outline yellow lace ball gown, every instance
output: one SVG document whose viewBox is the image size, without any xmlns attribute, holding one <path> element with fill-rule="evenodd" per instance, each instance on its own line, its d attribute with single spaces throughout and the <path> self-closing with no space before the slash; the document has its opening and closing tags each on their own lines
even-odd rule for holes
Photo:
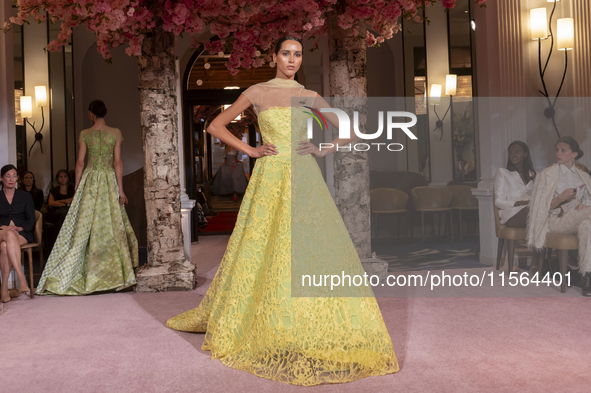
<svg viewBox="0 0 591 393">
<path fill-rule="evenodd" d="M 326 271 L 364 274 L 360 261 L 315 160 L 312 156 L 294 153 L 296 139 L 305 140 L 305 128 L 292 140 L 292 112 L 289 97 L 301 97 L 306 91 L 295 81 L 273 80 L 252 87 L 243 93 L 250 99 L 257 111 L 259 124 L 264 142 L 276 144 L 280 154 L 258 158 L 240 209 L 237 221 L 221 264 L 213 281 L 199 307 L 168 320 L 167 326 L 176 330 L 206 333 L 203 348 L 227 365 L 269 379 L 297 385 L 314 385 L 324 383 L 343 383 L 366 377 L 397 372 L 399 368 L 388 333 L 376 301 L 369 289 L 364 297 L 336 297 L 325 288 L 315 288 L 312 293 L 319 297 L 292 297 L 292 275 L 304 273 L 314 271 L 305 269 L 308 263 L 324 266 Z M 259 97 L 271 97 L 275 94 L 287 96 L 288 102 L 283 107 L 260 105 Z M 298 272 L 293 271 L 292 259 L 298 261 Z M 298 288 L 299 293 L 310 296 L 309 292 Z M 303 99 L 309 104 L 314 98 Z"/>
</svg>

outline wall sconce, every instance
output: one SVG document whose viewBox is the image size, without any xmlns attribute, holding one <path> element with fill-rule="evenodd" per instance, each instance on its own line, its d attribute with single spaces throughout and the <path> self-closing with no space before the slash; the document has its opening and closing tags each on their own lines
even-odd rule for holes
<svg viewBox="0 0 591 393">
<path fill-rule="evenodd" d="M 548 25 L 547 21 L 546 8 L 538 8 L 530 10 L 530 25 L 531 35 L 533 40 L 538 39 L 547 39 L 548 35 Z"/>
<path fill-rule="evenodd" d="M 452 97 L 456 94 L 457 84 L 457 75 L 446 75 L 446 84 L 445 89 L 446 95 L 450 95 L 450 102 L 448 107 L 445 113 L 441 119 L 436 111 L 436 106 L 440 104 L 440 101 L 442 89 L 442 85 L 438 84 L 432 84 L 431 87 L 429 100 L 429 104 L 433 105 L 434 111 L 437 118 L 436 126 L 433 132 L 439 129 L 441 130 L 440 141 L 442 140 L 443 132 L 443 122 L 445 119 L 452 106 Z"/>
<path fill-rule="evenodd" d="M 456 95 L 457 81 L 457 75 L 452 74 L 446 76 L 446 95 L 448 95 L 452 96 Z"/>
<path fill-rule="evenodd" d="M 544 111 L 544 115 L 551 120 L 558 137 L 560 138 L 560 134 L 555 121 L 555 105 L 564 83 L 568 67 L 568 50 L 574 49 L 574 23 L 573 18 L 563 18 L 557 20 L 557 31 L 555 35 L 552 30 L 552 20 L 556 7 L 556 2 L 561 0 L 548 0 L 546 1 L 554 3 L 549 20 L 546 19 L 546 8 L 538 8 L 530 10 L 530 27 L 532 39 L 538 41 L 538 53 L 539 73 L 543 88 L 540 92 L 548 100 L 548 106 Z M 557 48 L 565 52 L 565 63 L 564 70 L 561 82 L 553 101 L 552 102 L 544 79 L 547 68 L 554 46 L 554 39 L 556 34 Z M 541 40 L 546 38 L 550 37 L 550 49 L 544 66 L 542 68 Z"/>
<path fill-rule="evenodd" d="M 42 142 L 43 137 L 42 132 L 44 125 L 44 112 L 43 107 L 47 106 L 47 90 L 45 86 L 35 86 L 35 92 L 36 106 L 41 107 L 42 117 L 42 123 L 41 127 L 38 132 L 35 126 L 35 121 L 32 125 L 27 118 L 33 117 L 32 112 L 32 100 L 31 96 L 20 96 L 21 115 L 27 124 L 32 127 L 35 133 L 35 142 L 31 146 L 29 152 L 29 156 L 30 156 L 32 149 L 38 141 L 40 145 L 41 153 L 43 153 L 42 146 Z"/>
<path fill-rule="evenodd" d="M 430 95 L 430 99 L 429 103 L 433 105 L 438 105 L 440 104 L 440 100 L 442 88 L 442 85 L 438 84 L 432 84 L 431 86 Z"/>
<path fill-rule="evenodd" d="M 574 18 L 562 18 L 557 20 L 557 42 L 558 50 L 572 50 L 574 47 Z"/>
<path fill-rule="evenodd" d="M 29 96 L 21 96 L 20 99 L 21 117 L 26 118 L 32 117 L 32 104 L 31 97 Z"/>
</svg>

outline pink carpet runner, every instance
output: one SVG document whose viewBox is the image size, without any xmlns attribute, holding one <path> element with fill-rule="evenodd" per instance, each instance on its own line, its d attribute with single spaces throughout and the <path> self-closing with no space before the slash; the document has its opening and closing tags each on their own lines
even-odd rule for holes
<svg viewBox="0 0 591 393">
<path fill-rule="evenodd" d="M 584 298 L 571 287 L 565 295 L 546 287 L 546 298 L 378 298 L 379 303 L 401 366 L 400 373 L 381 377 L 373 377 L 342 385 L 326 385 L 304 388 L 267 380 L 225 366 L 200 349 L 204 335 L 178 332 L 165 328 L 165 320 L 198 305 L 216 270 L 228 237 L 214 236 L 200 241 L 199 247 L 208 246 L 193 253 L 201 255 L 203 263 L 198 263 L 198 290 L 191 292 L 106 294 L 82 297 L 37 297 L 31 300 L 23 296 L 8 303 L 0 318 L 0 392 L 11 392 L 317 392 L 591 392 L 591 299 Z"/>
</svg>

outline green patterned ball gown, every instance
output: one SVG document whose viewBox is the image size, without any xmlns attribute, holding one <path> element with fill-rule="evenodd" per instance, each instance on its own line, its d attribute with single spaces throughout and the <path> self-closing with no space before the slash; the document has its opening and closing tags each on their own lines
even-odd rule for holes
<svg viewBox="0 0 591 393">
<path fill-rule="evenodd" d="M 119 290 L 136 284 L 133 268 L 138 266 L 138 244 L 124 207 L 119 205 L 119 190 L 114 169 L 114 148 L 118 140 L 123 140 L 118 129 L 111 128 L 106 130 L 87 129 L 81 132 L 80 137 L 86 145 L 88 157 L 88 164 L 83 174 L 69 211 L 48 260 L 36 292 L 40 295 L 81 295 L 113 289 Z"/>
</svg>

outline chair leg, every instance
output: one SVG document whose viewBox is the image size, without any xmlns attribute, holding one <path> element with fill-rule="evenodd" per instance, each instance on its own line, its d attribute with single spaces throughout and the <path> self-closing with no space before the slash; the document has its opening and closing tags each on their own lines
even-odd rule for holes
<svg viewBox="0 0 591 393">
<path fill-rule="evenodd" d="M 545 256 L 548 262 L 548 271 L 551 273 L 549 274 L 553 274 L 551 260 L 553 249 L 549 248 L 546 250 L 546 254 Z M 543 261 L 542 264 L 543 266 Z M 540 269 L 541 271 L 541 268 Z"/>
<path fill-rule="evenodd" d="M 539 250 L 534 249 L 530 269 L 530 279 L 537 271 L 538 273 L 538 277 L 540 274 L 539 268 L 541 259 L 542 252 L 538 251 Z"/>
<path fill-rule="evenodd" d="M 440 214 L 434 213 L 430 216 L 432 217 L 433 227 L 433 236 L 435 237 L 439 237 L 440 235 L 440 225 L 441 221 L 440 218 Z M 435 217 L 437 217 L 437 226 L 435 223 Z"/>
<path fill-rule="evenodd" d="M 44 258 L 43 249 L 40 244 L 38 251 L 39 249 L 39 254 L 41 269 L 41 273 L 43 272 L 44 264 Z"/>
<path fill-rule="evenodd" d="M 498 241 L 498 248 L 497 257 L 496 270 L 499 270 L 500 268 L 500 264 L 502 256 L 503 247 L 505 239 L 499 238 Z"/>
<path fill-rule="evenodd" d="M 511 239 L 507 239 L 508 264 L 508 269 L 509 273 L 513 271 L 514 256 L 515 248 L 515 240 Z"/>
<path fill-rule="evenodd" d="M 459 213 L 459 229 L 460 241 L 463 241 L 463 231 L 462 210 L 460 209 L 458 209 Z"/>
<path fill-rule="evenodd" d="M 44 254 L 43 251 L 45 236 L 42 230 L 42 238 L 40 242 L 38 242 L 39 246 L 38 248 L 40 261 L 41 270 L 41 274 L 43 273 L 44 263 L 44 257 L 43 259 Z"/>
<path fill-rule="evenodd" d="M 450 215 L 450 225 L 452 238 L 452 242 L 454 242 L 454 236 L 453 219 L 453 211 L 451 210 L 449 211 Z"/>
<path fill-rule="evenodd" d="M 422 242 L 425 243 L 425 235 L 424 218 L 424 211 L 421 211 L 421 215 L 422 229 Z"/>
<path fill-rule="evenodd" d="M 560 287 L 561 293 L 565 293 L 566 291 L 567 286 L 566 279 L 567 268 L 568 254 L 568 250 L 558 250 L 559 262 L 559 266 L 561 278 L 561 283 Z"/>
<path fill-rule="evenodd" d="M 401 220 L 402 218 L 400 214 L 396 214 L 398 222 L 397 241 L 398 240 L 400 239 L 401 225 Z"/>
<path fill-rule="evenodd" d="M 31 300 L 34 296 L 34 288 L 33 269 L 33 256 L 32 249 L 28 248 L 27 251 L 29 263 L 29 268 L 30 287 Z"/>
</svg>

